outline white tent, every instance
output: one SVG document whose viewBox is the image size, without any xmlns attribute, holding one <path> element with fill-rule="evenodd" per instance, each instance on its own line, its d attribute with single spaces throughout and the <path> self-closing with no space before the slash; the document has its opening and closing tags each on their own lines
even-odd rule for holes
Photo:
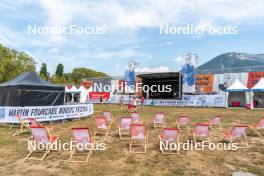
<svg viewBox="0 0 264 176">
<path fill-rule="evenodd" d="M 250 90 L 244 85 L 237 79 L 236 79 L 234 83 L 224 91 L 229 92 L 245 92 Z"/>
<path fill-rule="evenodd" d="M 264 108 L 264 100 L 263 102 L 264 98 L 264 78 L 261 78 L 256 85 L 251 88 L 252 94 L 251 92 L 252 96 L 252 101 L 254 101 L 255 107 L 260 108 Z"/>
<path fill-rule="evenodd" d="M 246 104 L 251 104 L 252 106 L 251 100 L 252 102 L 251 95 L 248 88 L 244 85 L 237 79 L 236 79 L 234 83 L 229 87 L 225 90 L 226 94 L 226 107 L 230 106 L 230 104 L 234 101 L 236 101 L 240 103 L 240 106 L 246 106 Z"/>
<path fill-rule="evenodd" d="M 78 89 L 79 92 L 80 90 L 80 103 L 86 103 L 88 98 L 88 93 L 89 95 L 90 90 L 85 88 L 82 84 Z"/>
</svg>

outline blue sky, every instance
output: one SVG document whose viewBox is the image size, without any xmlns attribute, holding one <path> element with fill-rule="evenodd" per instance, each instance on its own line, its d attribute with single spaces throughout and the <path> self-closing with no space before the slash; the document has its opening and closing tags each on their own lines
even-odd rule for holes
<svg viewBox="0 0 264 176">
<path fill-rule="evenodd" d="M 65 67 L 65 72 L 69 72 L 75 67 L 86 67 L 105 72 L 110 75 L 122 75 L 124 72 L 124 65 L 129 60 L 134 60 L 139 63 L 137 71 L 177 71 L 180 67 L 183 61 L 177 58 L 190 52 L 198 54 L 199 58 L 199 64 L 203 64 L 217 55 L 227 52 L 242 52 L 254 54 L 259 54 L 264 53 L 264 1 L 260 0 L 242 0 L 238 1 L 232 0 L 192 0 L 188 1 L 184 0 L 137 0 L 131 1 L 119 0 L 101 0 L 80 1 L 74 0 L 70 1 L 66 0 L 35 0 L 37 1 L 23 0 L 11 1 L 1 0 L 0 5 L 0 43 L 10 47 L 26 52 L 35 58 L 38 63 L 38 69 L 42 62 L 47 63 L 49 72 L 54 73 L 57 63 L 63 63 Z M 171 27 L 186 26 L 188 24 L 195 26 L 205 26 L 213 28 L 230 27 L 236 27 L 238 32 L 236 35 L 212 35 L 208 34 L 202 35 L 185 34 L 167 35 L 160 34 L 160 25 L 168 25 Z M 59 34 L 36 34 L 28 33 L 28 25 L 40 27 L 65 26 L 74 25 L 84 27 L 88 26 L 94 28 L 103 26 L 105 30 L 105 34 L 90 35 L 83 35 L 73 34 L 69 35 Z"/>
</svg>

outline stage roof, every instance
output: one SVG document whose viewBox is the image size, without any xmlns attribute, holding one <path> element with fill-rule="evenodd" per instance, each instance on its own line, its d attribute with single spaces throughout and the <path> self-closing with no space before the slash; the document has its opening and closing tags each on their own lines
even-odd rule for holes
<svg viewBox="0 0 264 176">
<path fill-rule="evenodd" d="M 178 72 L 163 72 L 159 73 L 149 73 L 137 75 L 138 77 L 143 78 L 164 78 L 173 77 L 177 77 L 181 74 Z"/>
</svg>

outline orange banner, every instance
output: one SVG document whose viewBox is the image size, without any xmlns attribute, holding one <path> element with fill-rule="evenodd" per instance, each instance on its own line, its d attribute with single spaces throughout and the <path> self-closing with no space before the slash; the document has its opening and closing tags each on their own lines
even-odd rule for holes
<svg viewBox="0 0 264 176">
<path fill-rule="evenodd" d="M 248 81 L 247 86 L 248 88 L 252 88 L 263 76 L 264 78 L 264 72 L 249 72 L 248 75 Z"/>
<path fill-rule="evenodd" d="M 196 84 L 195 84 L 197 92 L 200 93 L 211 93 L 213 91 L 213 87 L 214 75 L 212 74 L 205 74 L 203 75 L 196 75 Z"/>
</svg>

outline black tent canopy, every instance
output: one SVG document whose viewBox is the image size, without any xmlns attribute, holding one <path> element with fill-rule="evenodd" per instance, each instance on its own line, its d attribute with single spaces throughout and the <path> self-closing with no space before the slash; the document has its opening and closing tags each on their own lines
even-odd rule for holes
<svg viewBox="0 0 264 176">
<path fill-rule="evenodd" d="M 0 85 L 0 106 L 41 106 L 62 105 L 64 102 L 64 98 L 65 90 L 64 86 L 58 86 L 41 79 L 35 72 L 25 72 L 15 78 L 14 79 Z"/>
</svg>

